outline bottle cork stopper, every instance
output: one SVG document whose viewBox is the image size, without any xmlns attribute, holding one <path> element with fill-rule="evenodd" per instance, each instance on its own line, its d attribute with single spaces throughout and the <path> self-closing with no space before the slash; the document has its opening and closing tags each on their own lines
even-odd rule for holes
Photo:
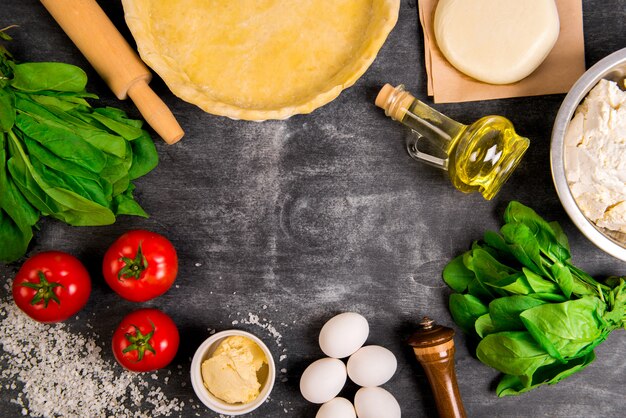
<svg viewBox="0 0 626 418">
<path fill-rule="evenodd" d="M 375 100 L 375 105 L 383 109 L 387 110 L 388 105 L 390 96 L 394 93 L 396 89 L 390 84 L 386 83 L 382 88 L 378 94 Z"/>
<path fill-rule="evenodd" d="M 407 111 L 415 99 L 410 93 L 405 90 L 403 84 L 395 87 L 389 84 L 385 84 L 380 91 L 375 100 L 375 105 L 385 110 L 385 114 L 395 120 L 402 121 Z"/>
</svg>

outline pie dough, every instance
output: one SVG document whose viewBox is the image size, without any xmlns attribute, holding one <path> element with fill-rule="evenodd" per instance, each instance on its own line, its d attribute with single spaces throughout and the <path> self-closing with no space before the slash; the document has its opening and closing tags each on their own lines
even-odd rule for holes
<svg viewBox="0 0 626 418">
<path fill-rule="evenodd" d="M 450 63 L 460 71 L 478 80 L 493 84 L 509 84 L 520 80 L 531 74 L 545 59 L 557 41 L 560 29 L 558 11 L 554 0 L 439 0 L 434 19 L 435 37 L 440 50 Z"/>
<path fill-rule="evenodd" d="M 246 120 L 285 119 L 295 114 L 308 113 L 336 98 L 342 90 L 352 85 L 369 67 L 397 20 L 400 0 L 122 0 L 126 21 L 136 41 L 141 57 L 165 82 L 176 95 L 210 113 Z"/>
</svg>

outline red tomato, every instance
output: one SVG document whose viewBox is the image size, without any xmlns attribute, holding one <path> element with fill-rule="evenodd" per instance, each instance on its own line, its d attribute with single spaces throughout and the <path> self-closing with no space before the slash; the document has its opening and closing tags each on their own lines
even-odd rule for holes
<svg viewBox="0 0 626 418">
<path fill-rule="evenodd" d="M 164 294 L 172 285 L 178 272 L 178 258 L 175 250 L 171 242 L 161 235 L 146 230 L 132 230 L 119 237 L 106 252 L 103 262 L 103 274 L 106 281 L 113 290 L 125 299 L 136 302 L 143 302 Z"/>
<path fill-rule="evenodd" d="M 147 308 L 137 310 L 127 315 L 115 330 L 112 341 L 112 347 L 115 358 L 126 369 L 139 372 L 156 370 L 164 367 L 170 363 L 176 355 L 179 344 L 179 335 L 176 325 L 170 317 L 158 309 Z"/>
<path fill-rule="evenodd" d="M 16 305 L 29 316 L 37 321 L 48 323 L 58 322 L 68 319 L 84 307 L 89 297 L 91 290 L 91 282 L 88 272 L 78 259 L 69 254 L 57 251 L 41 252 L 31 257 L 22 265 L 13 282 L 12 292 Z"/>
</svg>

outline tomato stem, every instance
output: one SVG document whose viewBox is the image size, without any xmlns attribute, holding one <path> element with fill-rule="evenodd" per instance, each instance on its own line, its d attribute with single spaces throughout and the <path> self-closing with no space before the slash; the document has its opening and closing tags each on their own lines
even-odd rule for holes
<svg viewBox="0 0 626 418">
<path fill-rule="evenodd" d="M 55 302 L 60 305 L 61 303 L 54 291 L 54 288 L 59 287 L 65 287 L 61 284 L 56 282 L 48 282 L 45 275 L 42 271 L 38 271 L 38 275 L 40 282 L 38 283 L 27 282 L 21 283 L 21 287 L 22 286 L 36 290 L 35 295 L 30 302 L 31 305 L 35 305 L 43 300 L 44 304 L 44 308 L 47 308 L 50 300 L 56 301 Z"/>
<path fill-rule="evenodd" d="M 156 352 L 149 342 L 153 336 L 155 331 L 154 323 L 151 322 L 152 330 L 148 334 L 144 335 L 136 325 L 132 325 L 135 329 L 135 334 L 127 333 L 125 335 L 126 338 L 131 344 L 124 349 L 121 353 L 127 353 L 136 349 L 138 353 L 138 358 L 137 362 L 142 360 L 146 350 L 151 352 L 156 355 Z"/>
<path fill-rule="evenodd" d="M 128 279 L 132 279 L 139 280 L 144 270 L 148 268 L 148 262 L 146 258 L 142 253 L 141 242 L 138 246 L 135 258 L 133 259 L 126 257 L 121 257 L 120 260 L 125 263 L 124 267 L 119 270 L 118 274 L 118 280 Z"/>
</svg>

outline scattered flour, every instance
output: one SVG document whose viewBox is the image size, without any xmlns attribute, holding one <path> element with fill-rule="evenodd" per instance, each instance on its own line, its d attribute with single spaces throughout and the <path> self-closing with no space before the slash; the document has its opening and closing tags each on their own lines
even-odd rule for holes
<svg viewBox="0 0 626 418">
<path fill-rule="evenodd" d="M 0 390 L 12 390 L 18 394 L 10 401 L 20 406 L 22 415 L 37 417 L 47 416 L 136 418 L 181 415 L 185 404 L 176 398 L 168 399 L 159 387 L 151 386 L 146 379 L 157 380 L 157 374 L 143 377 L 139 374 L 120 370 L 118 366 L 104 359 L 101 354 L 102 348 L 97 343 L 98 335 L 86 336 L 70 331 L 65 324 L 41 324 L 24 315 L 10 299 L 0 301 L 0 362 L 6 366 L 0 373 Z"/>
<path fill-rule="evenodd" d="M 275 340 L 277 346 L 282 348 L 282 334 L 265 318 L 261 318 L 257 315 L 252 313 L 248 313 L 248 318 L 241 319 L 240 323 L 245 324 L 250 324 L 255 325 L 267 331 Z"/>
</svg>

